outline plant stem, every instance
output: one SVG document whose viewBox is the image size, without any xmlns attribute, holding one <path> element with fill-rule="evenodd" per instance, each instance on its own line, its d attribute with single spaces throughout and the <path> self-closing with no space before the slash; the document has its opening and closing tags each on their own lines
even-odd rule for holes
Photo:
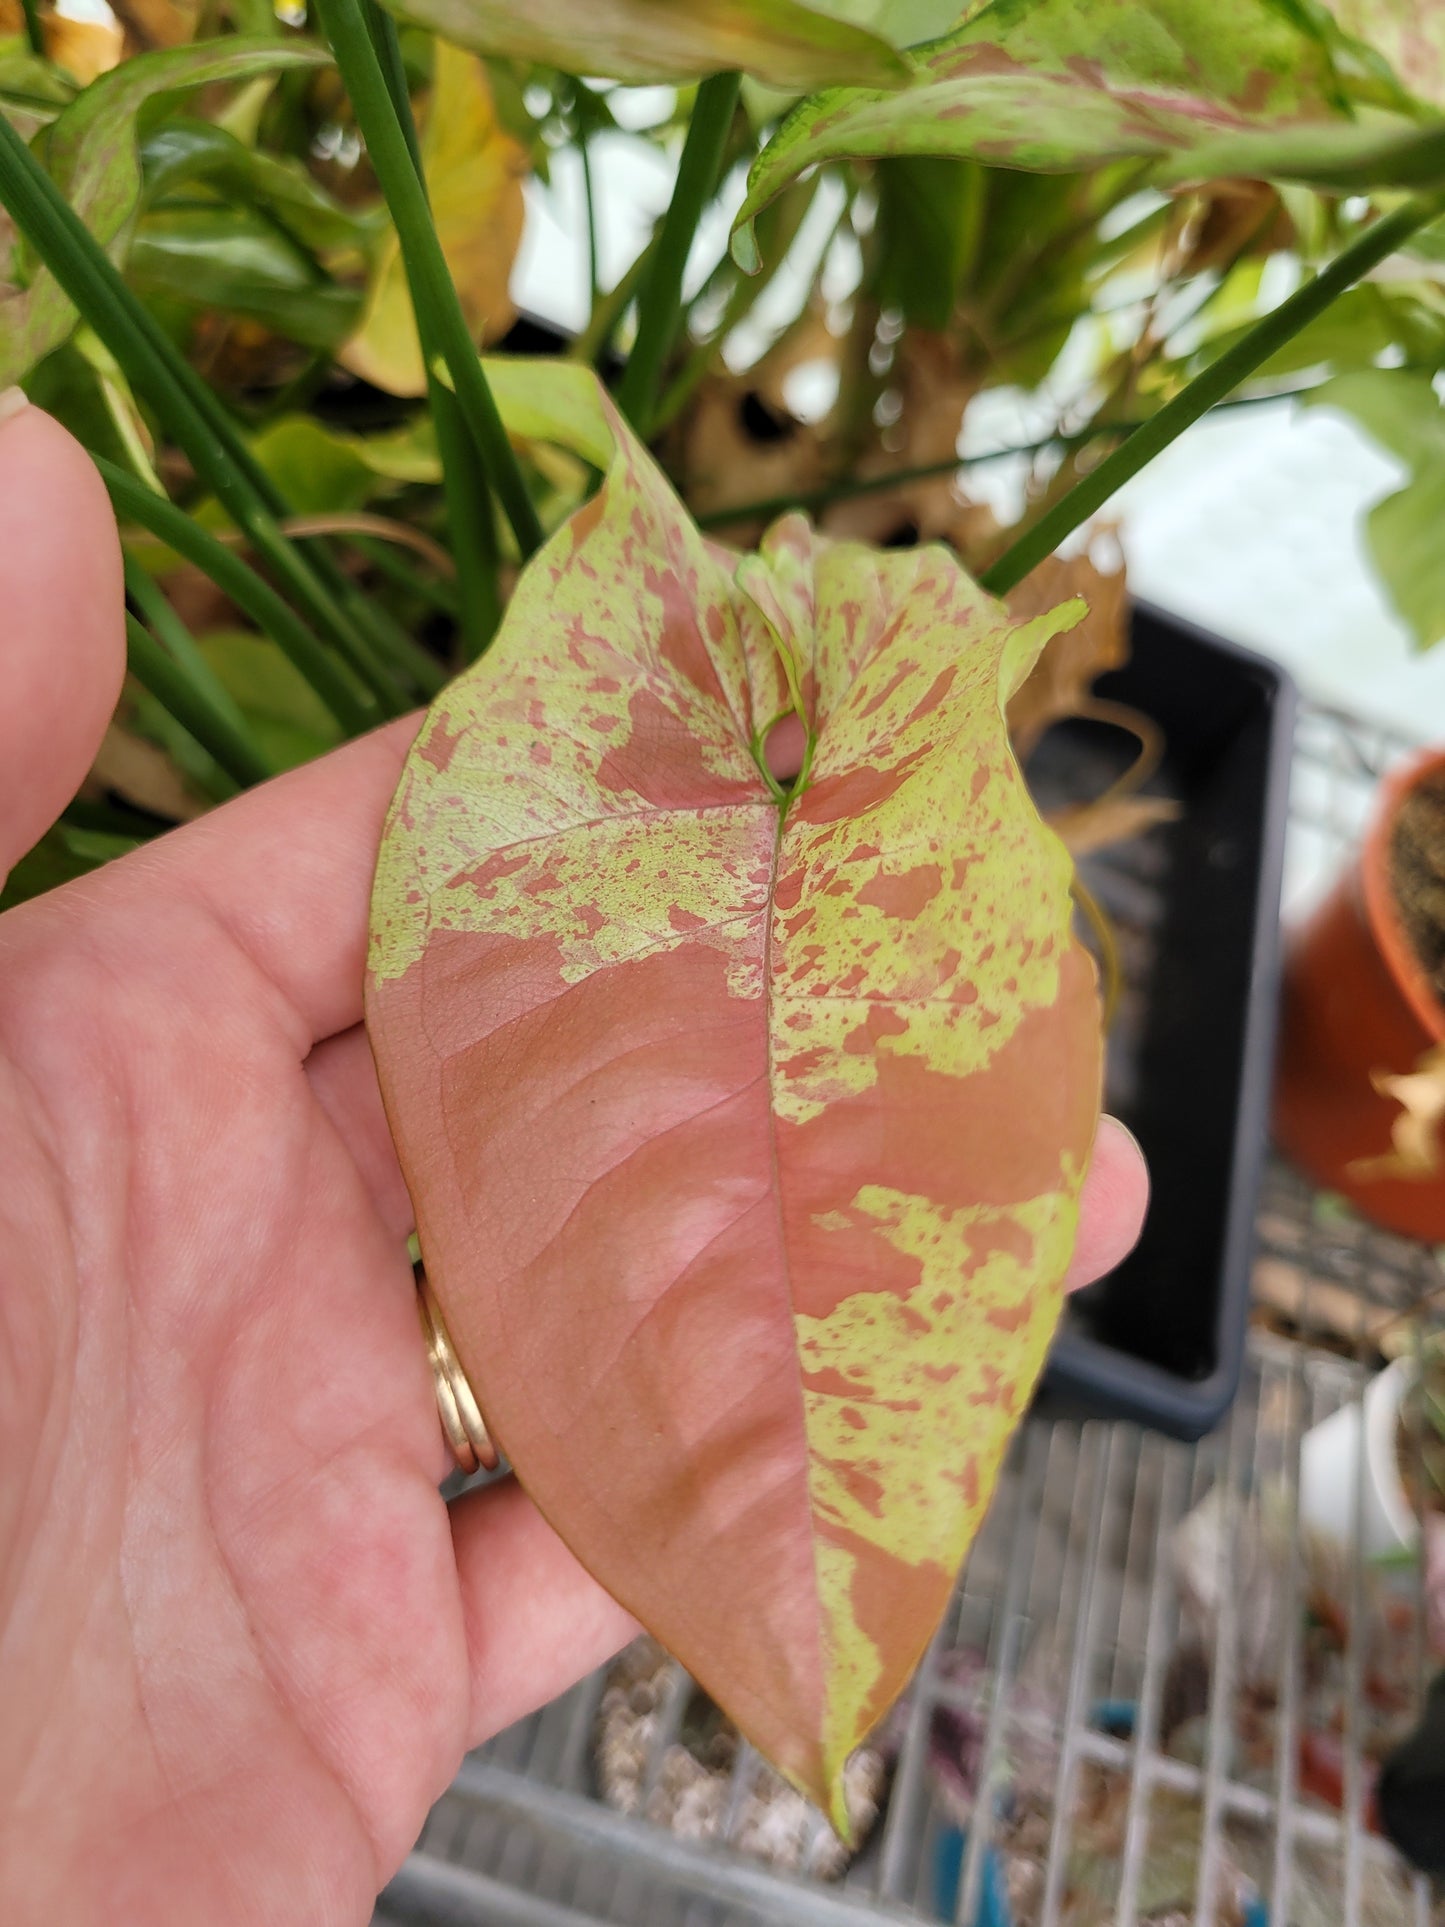
<svg viewBox="0 0 1445 1927">
<path fill-rule="evenodd" d="M 457 410 L 454 397 L 437 383 L 438 394 L 444 397 L 436 412 L 438 443 L 447 483 L 447 521 L 451 552 L 456 568 L 455 599 L 462 658 L 475 661 L 489 645 L 501 621 L 500 556 L 493 500 L 479 456 Z"/>
<path fill-rule="evenodd" d="M 375 721 L 321 642 L 274 589 L 196 521 L 122 469 L 99 456 L 92 456 L 119 514 L 141 525 L 203 572 L 219 588 L 278 645 L 349 733 L 360 733 Z"/>
<path fill-rule="evenodd" d="M 1126 439 L 1005 551 L 980 578 L 981 585 L 998 596 L 1014 587 L 1151 460 L 1214 405 L 1218 403 L 1345 291 L 1445 208 L 1445 196 L 1416 197 L 1376 221 L 1346 247 L 1332 263 L 1261 320 L 1145 422 L 1128 433 Z"/>
<path fill-rule="evenodd" d="M 451 580 L 424 574 L 405 559 L 393 544 L 385 540 L 357 535 L 352 538 L 352 545 L 367 561 L 399 587 L 420 600 L 427 602 L 456 619 L 459 615 L 460 606 L 457 592 Z"/>
<path fill-rule="evenodd" d="M 200 693 L 205 695 L 217 711 L 227 713 L 236 729 L 247 735 L 260 755 L 239 706 L 200 650 L 197 643 L 157 583 L 130 553 L 123 556 L 125 591 L 138 616 Z"/>
<path fill-rule="evenodd" d="M 373 45 L 391 103 L 411 157 L 413 166 L 425 194 L 427 190 L 421 151 L 397 29 L 393 18 L 373 0 L 361 0 L 361 12 Z"/>
<path fill-rule="evenodd" d="M 671 425 L 716 362 L 729 335 L 747 317 L 790 259 L 790 250 L 813 204 L 822 175 L 816 174 L 781 197 L 759 220 L 759 236 L 763 237 L 765 221 L 770 231 L 763 242 L 764 266 L 755 276 L 744 276 L 725 253 L 718 269 L 732 280 L 720 320 L 691 348 L 664 394 L 654 418 L 654 433 Z M 689 314 L 712 289 L 718 278 L 717 271 L 688 304 Z M 808 316 L 806 310 L 770 344 L 768 355 L 777 352 L 796 323 Z"/>
<path fill-rule="evenodd" d="M 681 316 L 684 274 L 700 215 L 716 189 L 739 94 L 740 77 L 736 72 L 713 75 L 700 84 L 683 149 L 673 195 L 661 228 L 657 249 L 638 300 L 639 329 L 617 392 L 617 401 L 642 439 L 647 439 L 658 408 L 662 372 L 675 338 Z"/>
<path fill-rule="evenodd" d="M 325 584 L 279 528 L 276 510 L 287 509 L 223 408 L 129 288 L 5 117 L 0 115 L 0 200 L 43 262 L 118 363 L 133 389 L 149 399 L 169 436 L 186 452 L 196 471 L 270 565 L 281 582 L 331 639 L 356 673 L 389 709 L 399 709 L 400 690 L 342 608 L 343 592 Z M 362 728 L 378 719 L 378 705 L 367 701 Z"/>
<path fill-rule="evenodd" d="M 598 227 L 590 144 L 584 120 L 583 98 L 588 93 L 584 83 L 578 80 L 573 83 L 573 104 L 577 127 L 576 136 L 581 165 L 584 191 L 588 272 L 588 318 L 595 312 L 600 293 Z"/>
<path fill-rule="evenodd" d="M 358 0 L 319 0 L 318 11 L 398 235 L 421 339 L 436 342 L 449 372 L 458 405 L 489 481 L 499 497 L 524 560 L 542 543 L 543 531 L 515 453 L 499 415 L 437 236 L 422 182 L 397 115 Z"/>
<path fill-rule="evenodd" d="M 643 283 L 655 254 L 658 236 L 655 232 L 635 257 L 610 290 L 600 296 L 584 329 L 565 350 L 568 359 L 600 367 L 611 351 L 612 338 L 628 306 Z"/>
<path fill-rule="evenodd" d="M 243 788 L 265 780 L 274 773 L 244 731 L 197 686 L 129 610 L 126 617 L 129 669 L 139 683 L 187 730 L 226 773 Z"/>
<path fill-rule="evenodd" d="M 37 0 L 21 0 L 26 38 L 30 51 L 43 58 L 45 54 L 44 38 L 42 24 L 40 19 Z"/>
<path fill-rule="evenodd" d="M 457 397 L 433 372 L 441 347 L 429 315 L 425 317 L 414 299 L 418 335 L 427 372 L 429 402 L 437 437 L 449 531 L 457 570 L 456 609 L 466 658 L 478 657 L 496 631 L 501 613 L 495 522 L 486 472 L 466 425 Z M 405 140 L 419 188 L 429 210 L 430 201 L 395 21 L 372 0 L 362 0 L 363 12 L 397 122 Z"/>
</svg>

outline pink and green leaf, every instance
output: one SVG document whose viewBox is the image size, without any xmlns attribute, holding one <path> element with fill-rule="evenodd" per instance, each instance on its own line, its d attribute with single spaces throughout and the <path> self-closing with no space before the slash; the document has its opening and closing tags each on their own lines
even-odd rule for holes
<svg viewBox="0 0 1445 1927">
<path fill-rule="evenodd" d="M 602 487 L 524 571 L 496 644 L 433 705 L 404 771 L 378 860 L 367 1018 L 430 1277 L 489 1422 L 534 1500 L 590 1570 L 684 1662 L 765 1754 L 841 1820 L 841 1766 L 905 1684 L 944 1608 L 1056 1323 L 1100 1097 L 1100 1032 L 1094 969 L 1071 932 L 1068 856 L 1034 811 L 1009 747 L 1001 706 L 1049 635 L 1079 619 L 1076 602 L 1020 628 L 939 548 L 886 553 L 824 540 L 790 516 L 746 562 L 706 541 L 585 370 L 507 362 L 496 393 L 511 428 L 566 443 L 605 469 Z M 767 770 L 766 737 L 779 716 L 802 719 L 805 768 L 791 792 Z"/>
<path fill-rule="evenodd" d="M 1445 108 L 1445 4 L 1440 0 L 1323 0 L 1341 29 L 1382 58 L 1397 80 L 1412 96 L 1437 108 Z"/>
<path fill-rule="evenodd" d="M 628 82 L 682 82 L 737 68 L 780 88 L 798 91 L 843 81 L 895 85 L 908 71 L 888 41 L 847 17 L 856 7 L 803 4 L 803 0 L 592 0 L 584 9 L 571 0 L 386 0 L 399 16 L 432 29 L 445 39 L 484 54 L 499 55 Z"/>
<path fill-rule="evenodd" d="M 754 164 L 733 247 L 745 267 L 756 263 L 750 223 L 803 169 L 832 159 L 942 154 L 1035 171 L 1073 171 L 1133 157 L 1154 158 L 1161 183 L 1239 174 L 1350 188 L 1445 181 L 1445 121 L 1386 111 L 1353 118 L 1325 35 L 1302 13 L 1261 0 L 1103 0 L 1084 8 L 1074 0 L 991 0 L 950 33 L 913 53 L 914 75 L 902 89 L 833 88 L 802 101 L 780 128 Z"/>
</svg>

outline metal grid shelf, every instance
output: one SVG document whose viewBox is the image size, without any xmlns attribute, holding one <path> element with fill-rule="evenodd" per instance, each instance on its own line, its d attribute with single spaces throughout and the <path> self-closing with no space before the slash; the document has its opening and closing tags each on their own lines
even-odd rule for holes
<svg viewBox="0 0 1445 1927">
<path fill-rule="evenodd" d="M 1360 1393 L 1387 1326 L 1412 1312 L 1418 1327 L 1445 1321 L 1445 1278 L 1435 1253 L 1360 1225 L 1278 1166 L 1269 1171 L 1260 1213 L 1256 1319 L 1242 1391 L 1225 1427 L 1193 1448 L 1120 1424 L 1026 1423 L 947 1616 L 898 1717 L 889 1789 L 879 1823 L 839 1881 L 777 1871 L 733 1845 L 757 1760 L 744 1745 L 732 1758 L 719 1839 L 687 1839 L 599 1800 L 592 1746 L 607 1675 L 601 1672 L 469 1757 L 380 1906 L 376 1923 L 465 1922 L 494 1927 L 750 1927 L 948 1920 L 983 1927 L 1137 1927 L 1146 1922 L 1429 1927 L 1437 1919 L 1425 1881 L 1409 1878 L 1368 1822 L 1368 1758 L 1382 1743 L 1381 1722 L 1409 1727 L 1429 1670 L 1422 1571 L 1413 1569 L 1385 1606 L 1361 1558 L 1340 1559 L 1327 1573 L 1299 1529 L 1299 1441 L 1311 1425 Z M 1300 717 L 1289 884 L 1296 895 L 1333 867 L 1359 830 L 1380 772 L 1408 746 L 1377 727 L 1316 707 Z M 1040 1791 L 1032 1854 L 1000 1850 L 1009 1820 L 991 1794 L 972 1803 L 964 1836 L 935 1763 L 943 1735 L 963 1732 L 973 1785 L 994 1789 L 1004 1761 L 1030 1760 Z M 643 1805 L 682 1726 L 690 1683 L 674 1666 L 650 1727 Z M 1338 1787 L 1322 1800 L 1309 1754 L 1321 1690 L 1333 1694 Z M 1323 1584 L 1346 1628 L 1324 1660 L 1305 1613 Z M 1188 1746 L 1166 1742 L 1192 1671 L 1205 1685 Z M 1183 1855 L 1180 1904 L 1156 1905 L 1160 1861 Z M 799 1856 L 805 1869 L 832 1840 L 819 1817 Z M 1126 1707 L 1124 1726 L 1099 1712 Z"/>
</svg>

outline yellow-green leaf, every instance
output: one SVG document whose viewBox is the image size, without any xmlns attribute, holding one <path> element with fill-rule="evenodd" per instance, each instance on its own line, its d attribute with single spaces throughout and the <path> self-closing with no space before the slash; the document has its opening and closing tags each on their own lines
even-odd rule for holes
<svg viewBox="0 0 1445 1927">
<path fill-rule="evenodd" d="M 705 540 L 586 370 L 511 362 L 496 391 L 508 423 L 605 459 L 603 486 L 524 570 L 497 641 L 435 704 L 410 755 L 386 827 L 375 886 L 366 1015 L 430 1279 L 489 1421 L 531 1495 L 579 1557 L 686 1664 L 764 1753 L 846 1827 L 839 1786 L 844 1759 L 899 1693 L 936 1625 L 1044 1356 L 1058 1310 L 1100 1098 L 1099 1014 L 1093 968 L 1070 930 L 1069 857 L 1036 815 L 1011 752 L 1001 710 L 1047 638 L 1083 614 L 1077 602 L 1019 626 L 938 547 L 888 553 L 823 539 L 789 516 L 745 562 Z"/>
<path fill-rule="evenodd" d="M 480 342 L 503 334 L 514 316 L 507 287 L 523 224 L 522 180 L 527 170 L 526 152 L 498 121 L 484 62 L 441 42 L 437 44 L 434 83 L 421 142 L 422 160 L 438 234 L 473 336 Z M 426 391 L 426 376 L 399 241 L 394 227 L 388 227 L 373 264 L 363 325 L 339 357 L 354 373 L 392 394 L 417 397 Z"/>
<path fill-rule="evenodd" d="M 858 12 L 857 4 L 807 5 L 795 0 L 593 0 L 581 8 L 572 0 L 387 0 L 393 11 L 459 44 L 487 53 L 629 82 L 694 80 L 735 67 L 779 88 L 797 91 L 844 81 L 894 85 L 908 70 L 886 38 L 838 15 Z M 864 6 L 866 14 L 888 11 L 888 0 L 880 7 Z M 916 0 L 905 10 L 911 19 L 921 12 Z"/>
<path fill-rule="evenodd" d="M 1440 0 L 1323 0 L 1343 30 L 1382 57 L 1402 85 L 1417 98 L 1438 108 L 1445 108 L 1445 7 Z"/>
</svg>

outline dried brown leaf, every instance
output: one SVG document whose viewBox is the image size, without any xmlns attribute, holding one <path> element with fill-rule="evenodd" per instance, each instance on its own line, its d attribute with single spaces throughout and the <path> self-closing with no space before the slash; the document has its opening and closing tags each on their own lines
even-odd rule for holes
<svg viewBox="0 0 1445 1927">
<path fill-rule="evenodd" d="M 1008 704 L 1007 719 L 1017 755 L 1025 762 L 1046 730 L 1056 722 L 1085 713 L 1094 681 L 1105 672 L 1120 667 L 1128 659 L 1127 594 L 1124 568 L 1105 572 L 1087 551 L 1067 558 L 1050 557 L 1021 582 L 1007 598 L 1011 613 L 1021 619 L 1029 618 L 1076 594 L 1084 598 L 1089 612 L 1075 631 L 1055 636 L 1043 651 L 1030 676 Z"/>
<path fill-rule="evenodd" d="M 106 732 L 86 783 L 93 794 L 115 794 L 138 809 L 175 822 L 189 821 L 204 813 L 207 803 L 196 796 L 184 781 L 169 756 L 157 746 L 138 737 L 115 722 Z"/>
<path fill-rule="evenodd" d="M 1435 1045 L 1422 1054 L 1412 1072 L 1396 1074 L 1381 1070 L 1372 1071 L 1371 1081 L 1376 1092 L 1399 1103 L 1402 1108 L 1392 1126 L 1390 1152 L 1354 1160 L 1348 1170 L 1356 1180 L 1404 1179 L 1415 1180 L 1437 1177 L 1442 1168 L 1441 1126 L 1445 1121 L 1445 1045 Z"/>
<path fill-rule="evenodd" d="M 1133 794 L 1118 794 L 1112 791 L 1093 802 L 1070 806 L 1047 815 L 1046 819 L 1075 858 L 1132 838 L 1159 824 L 1177 820 L 1181 806 L 1171 798 Z"/>
<path fill-rule="evenodd" d="M 43 37 L 47 57 L 69 74 L 83 87 L 118 65 L 123 57 L 125 33 L 121 24 L 108 9 L 105 19 L 74 19 L 51 12 L 43 18 Z"/>
</svg>

